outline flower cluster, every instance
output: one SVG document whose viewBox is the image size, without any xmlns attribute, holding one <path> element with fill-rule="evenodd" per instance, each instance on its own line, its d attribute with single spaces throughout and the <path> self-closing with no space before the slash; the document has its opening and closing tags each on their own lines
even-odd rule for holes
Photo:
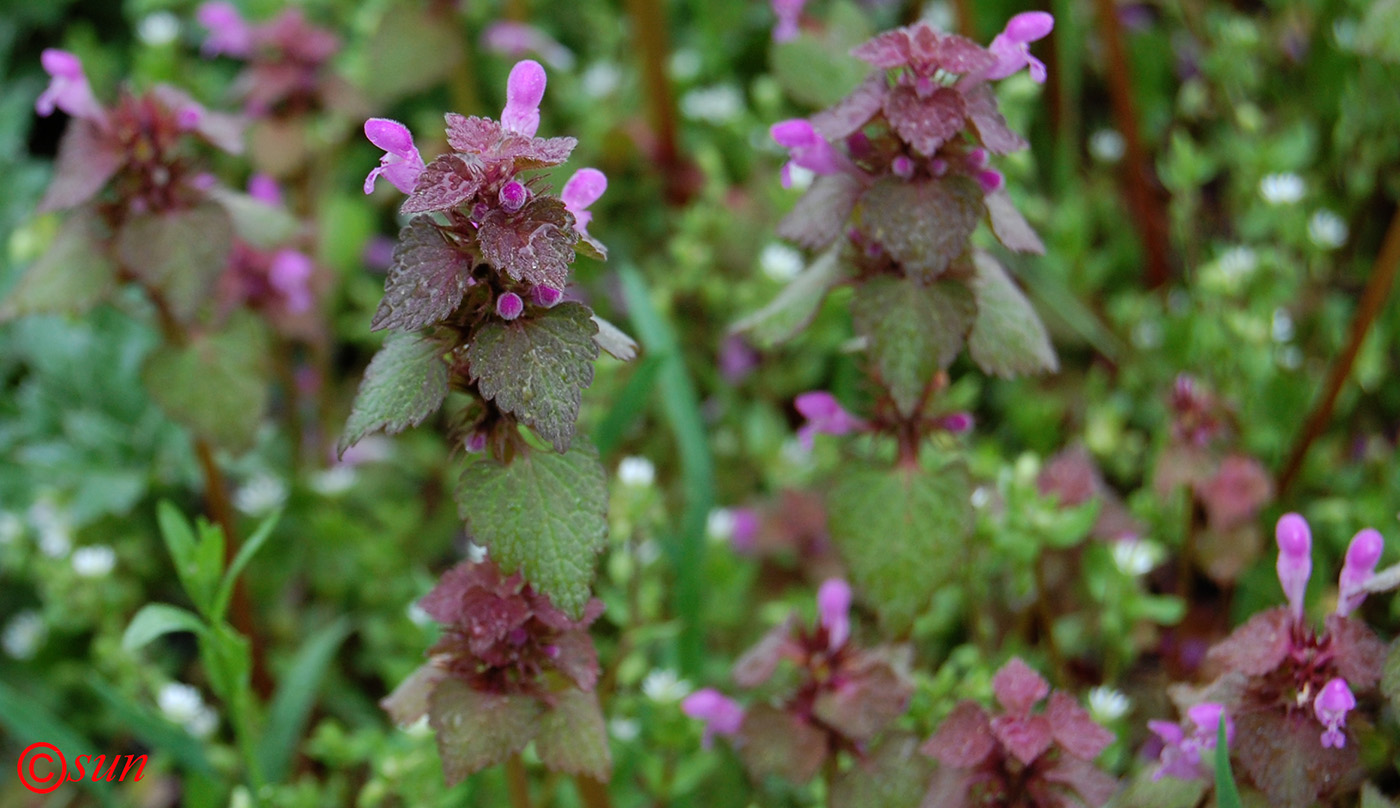
<svg viewBox="0 0 1400 808">
<path fill-rule="evenodd" d="M 1387 647 L 1353 614 L 1364 599 L 1383 549 L 1381 534 L 1371 529 L 1359 531 L 1350 544 L 1340 578 L 1337 606 L 1317 632 L 1306 618 L 1304 595 L 1312 571 L 1310 527 L 1300 515 L 1289 513 L 1280 518 L 1275 532 L 1279 551 L 1275 568 L 1288 605 L 1258 613 L 1207 652 L 1206 669 L 1215 679 L 1202 689 L 1179 688 L 1173 698 L 1194 710 L 1207 703 L 1222 706 L 1233 719 L 1238 739 L 1230 748 L 1246 776 L 1277 806 L 1305 806 L 1355 787 L 1362 768 L 1352 736 L 1358 697 L 1372 694 L 1379 684 Z M 1204 772 L 1191 766 L 1190 750 L 1182 745 L 1187 732 L 1166 730 L 1154 725 L 1153 730 L 1167 742 L 1161 773 L 1187 777 Z M 1188 710 L 1194 724 L 1204 731 L 1201 719 Z"/>
<path fill-rule="evenodd" d="M 1069 694 L 1051 690 L 1049 683 L 1017 657 L 1012 659 L 993 676 L 993 691 L 1003 711 L 994 717 L 974 701 L 964 701 L 955 708 L 921 749 L 942 764 L 922 805 L 926 808 L 971 808 L 975 806 L 1019 806 L 1102 805 L 1116 792 L 1117 781 L 1094 766 L 1092 761 L 1113 741 L 1113 734 L 1098 724 Z M 1036 705 L 1048 698 L 1044 711 L 1035 712 Z"/>
<path fill-rule="evenodd" d="M 732 677 L 742 688 L 755 689 L 772 679 L 783 661 L 792 663 L 799 671 L 797 687 L 787 692 L 777 706 L 764 702 L 747 709 L 715 690 L 706 688 L 690 695 L 681 705 L 686 714 L 704 722 L 706 746 L 715 734 L 729 737 L 755 779 L 772 773 L 803 783 L 817 773 L 828 757 L 841 751 L 864 752 L 872 738 L 903 713 L 913 690 L 899 653 L 891 648 L 858 649 L 851 641 L 851 589 L 843 579 L 829 579 L 818 589 L 818 622 L 810 629 L 800 628 L 792 618 L 779 625 L 736 662 Z"/>
<path fill-rule="evenodd" d="M 292 106 L 317 99 L 334 89 L 326 70 L 330 60 L 340 49 L 340 40 L 331 31 L 309 23 L 299 8 L 288 8 L 271 20 L 259 24 L 246 21 L 232 3 L 217 0 L 201 4 L 196 13 L 196 20 L 210 32 L 201 49 L 206 56 L 224 55 L 247 61 L 249 66 L 238 80 L 238 90 L 248 114 L 258 116 L 271 112 L 282 106 Z"/>
<path fill-rule="evenodd" d="M 1234 724 L 1220 704 L 1204 702 L 1187 709 L 1187 720 L 1180 724 L 1157 720 L 1147 722 L 1149 728 L 1164 744 L 1160 756 L 1160 765 L 1153 775 L 1154 781 L 1169 776 L 1181 779 L 1210 778 L 1213 771 L 1213 757 L 1218 741 L 1218 728 L 1221 720 L 1225 719 L 1227 747 L 1234 739 Z"/>
</svg>

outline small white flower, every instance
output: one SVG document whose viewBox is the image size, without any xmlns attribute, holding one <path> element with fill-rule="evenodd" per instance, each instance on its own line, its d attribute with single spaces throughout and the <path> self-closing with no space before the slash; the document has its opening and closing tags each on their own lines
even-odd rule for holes
<svg viewBox="0 0 1400 808">
<path fill-rule="evenodd" d="M 165 717 L 175 723 L 184 724 L 193 718 L 204 705 L 202 698 L 198 690 L 193 686 L 177 682 L 168 682 L 162 686 L 157 695 L 157 704 Z"/>
<path fill-rule="evenodd" d="M 1163 548 L 1154 542 L 1133 538 L 1127 538 L 1114 543 L 1111 548 L 1112 557 L 1116 566 L 1123 574 L 1135 577 L 1143 575 L 1155 568 L 1165 556 Z"/>
<path fill-rule="evenodd" d="M 485 546 L 468 541 L 466 555 L 468 560 L 474 563 L 480 563 L 487 558 L 488 552 Z"/>
<path fill-rule="evenodd" d="M 116 560 L 116 554 L 112 547 L 102 545 L 80 547 L 72 554 L 70 562 L 74 571 L 79 577 L 90 578 L 100 578 L 110 574 L 114 568 Z"/>
<path fill-rule="evenodd" d="M 712 541 L 720 543 L 728 541 L 733 535 L 736 520 L 732 510 L 725 508 L 712 509 L 707 517 L 706 530 L 707 537 Z"/>
<path fill-rule="evenodd" d="M 1303 198 L 1305 191 L 1305 184 L 1303 178 L 1296 174 L 1290 172 L 1270 174 L 1266 176 L 1260 181 L 1259 190 L 1261 196 L 1267 204 L 1276 205 L 1295 204 Z"/>
<path fill-rule="evenodd" d="M 1320 209 L 1310 217 L 1308 225 L 1308 235 L 1313 244 L 1321 249 L 1328 250 L 1336 249 L 1345 243 L 1349 234 L 1349 229 L 1346 223 L 1339 215 L 1328 209 Z"/>
<path fill-rule="evenodd" d="M 816 176 L 815 172 L 804 167 L 794 165 L 789 167 L 790 190 L 797 192 L 803 192 L 807 190 L 813 182 Z"/>
<path fill-rule="evenodd" d="M 741 91 L 729 83 L 702 88 L 698 88 L 687 92 L 679 100 L 679 108 L 684 117 L 717 125 L 721 125 L 734 120 L 741 115 L 745 107 L 745 100 Z"/>
<path fill-rule="evenodd" d="M 689 695 L 691 687 L 687 681 L 680 679 L 676 671 L 671 669 L 658 669 L 650 672 L 643 681 L 641 687 L 643 694 L 648 698 L 658 703 L 670 703 L 679 701 Z"/>
<path fill-rule="evenodd" d="M 68 525 L 61 523 L 54 523 L 41 528 L 38 545 L 41 552 L 50 558 L 58 559 L 67 556 L 72 546 L 72 535 Z"/>
<path fill-rule="evenodd" d="M 258 473 L 249 479 L 234 495 L 234 505 L 241 511 L 252 516 L 264 516 L 275 510 L 285 502 L 288 494 L 287 485 L 279 478 L 267 473 Z"/>
<path fill-rule="evenodd" d="M 625 486 L 639 488 L 650 487 L 655 481 L 655 468 L 651 461 L 646 458 L 638 456 L 630 456 L 622 459 L 619 464 L 617 474 L 619 481 Z"/>
<path fill-rule="evenodd" d="M 425 627 L 431 625 L 435 622 L 431 616 L 416 601 L 409 604 L 406 610 L 407 616 L 411 622 L 421 627 Z"/>
<path fill-rule="evenodd" d="M 764 275 L 773 280 L 780 282 L 788 282 L 797 276 L 803 269 L 805 261 L 801 252 L 784 244 L 773 242 L 764 247 L 759 258 L 760 268 Z"/>
<path fill-rule="evenodd" d="M 970 501 L 973 507 L 979 509 L 985 507 L 990 500 L 991 496 L 990 492 L 986 486 L 979 486 L 972 491 L 970 497 Z"/>
<path fill-rule="evenodd" d="M 636 548 L 635 553 L 636 559 L 640 565 L 644 567 L 649 566 L 657 561 L 661 555 L 661 550 L 659 545 L 656 541 L 648 539 L 639 543 Z"/>
<path fill-rule="evenodd" d="M 345 464 L 338 464 L 312 474 L 309 482 L 312 489 L 321 496 L 333 497 L 348 491 L 353 485 L 356 477 L 356 473 L 353 467 Z"/>
<path fill-rule="evenodd" d="M 619 87 L 621 80 L 621 71 L 615 63 L 605 61 L 592 63 L 583 73 L 580 78 L 581 89 L 585 96 L 594 99 L 599 99 L 612 94 Z"/>
<path fill-rule="evenodd" d="M 41 615 L 34 610 L 25 610 L 15 615 L 6 625 L 0 639 L 0 645 L 8 655 L 17 660 L 27 660 L 33 658 L 46 639 L 48 631 Z"/>
<path fill-rule="evenodd" d="M 668 71 L 673 80 L 679 82 L 685 82 L 695 78 L 699 73 L 702 65 L 700 53 L 693 49 L 679 49 L 672 52 L 669 62 Z"/>
<path fill-rule="evenodd" d="M 1138 348 L 1148 350 L 1155 349 L 1161 346 L 1163 338 L 1163 333 L 1160 324 L 1154 320 L 1142 320 L 1133 328 L 1133 342 Z"/>
<path fill-rule="evenodd" d="M 1236 246 L 1227 250 L 1218 258 L 1216 263 L 1219 270 L 1226 279 L 1232 282 L 1240 281 L 1252 275 L 1258 265 L 1257 255 L 1252 248 L 1245 246 Z"/>
<path fill-rule="evenodd" d="M 17 514 L 6 511 L 0 511 L 0 546 L 9 545 L 22 536 L 24 531 L 24 522 Z"/>
<path fill-rule="evenodd" d="M 1288 312 L 1282 308 L 1278 308 L 1273 312 L 1271 327 L 1271 333 L 1275 342 L 1287 342 L 1293 339 L 1295 333 L 1294 324 Z"/>
<path fill-rule="evenodd" d="M 628 742 L 636 739 L 640 733 L 640 725 L 638 721 L 632 719 L 614 718 L 608 722 L 608 728 L 611 735 L 619 741 Z"/>
<path fill-rule="evenodd" d="M 797 470 L 803 470 L 811 468 L 813 464 L 812 452 L 805 447 L 800 441 L 794 437 L 787 440 L 780 446 L 779 457 L 785 465 Z"/>
<path fill-rule="evenodd" d="M 149 46 L 157 47 L 169 44 L 178 38 L 181 26 L 180 21 L 175 15 L 167 11 L 158 11 L 145 16 L 138 25 L 137 34 L 142 43 Z"/>
<path fill-rule="evenodd" d="M 1124 155 L 1126 147 L 1124 137 L 1116 130 L 1104 128 L 1098 130 L 1091 135 L 1089 142 L 1089 150 L 1091 155 L 1101 163 L 1110 164 L 1117 163 Z"/>
<path fill-rule="evenodd" d="M 1277 359 L 1280 366 L 1289 370 L 1295 370 L 1301 366 L 1303 357 L 1300 349 L 1294 345 L 1288 345 L 1279 351 Z"/>
<path fill-rule="evenodd" d="M 1095 721 L 1101 724 L 1109 723 L 1126 715 L 1131 705 L 1129 698 L 1121 692 L 1106 686 L 1100 686 L 1088 691 L 1088 709 Z"/>
</svg>

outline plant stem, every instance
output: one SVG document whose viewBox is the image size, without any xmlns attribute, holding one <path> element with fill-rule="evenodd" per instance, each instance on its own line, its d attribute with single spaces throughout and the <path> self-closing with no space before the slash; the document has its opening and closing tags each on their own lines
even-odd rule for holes
<svg viewBox="0 0 1400 808">
<path fill-rule="evenodd" d="M 677 108 L 666 71 L 666 59 L 669 48 L 669 38 L 665 10 L 661 0 L 627 0 L 626 5 L 632 24 L 633 37 L 641 59 L 641 64 L 651 126 L 655 140 L 653 157 L 665 180 L 667 197 L 672 203 L 682 201 L 688 196 L 685 188 L 687 172 L 681 160 L 678 139 Z"/>
<path fill-rule="evenodd" d="M 580 774 L 573 777 L 583 805 L 587 808 L 611 808 L 611 801 L 606 786 L 593 778 Z"/>
<path fill-rule="evenodd" d="M 506 763 L 506 775 L 511 807 L 516 808 L 531 808 L 528 777 L 521 757 L 518 753 L 511 756 Z"/>
<path fill-rule="evenodd" d="M 1124 181 L 1127 187 L 1128 201 L 1139 235 L 1147 269 L 1146 285 L 1153 289 L 1164 286 L 1169 278 L 1167 219 L 1158 195 L 1154 190 L 1148 161 L 1142 143 L 1136 115 L 1130 67 L 1126 54 L 1115 0 L 1096 0 L 1100 36 L 1106 50 L 1107 60 L 1106 71 L 1115 122 L 1125 141 Z"/>
<path fill-rule="evenodd" d="M 1360 349 L 1371 326 L 1389 298 L 1400 263 L 1400 206 L 1393 215 L 1352 322 L 1348 342 L 1332 367 L 1322 397 L 1309 416 L 1277 480 L 1278 495 L 1281 500 L 1299 474 L 1308 451 L 1327 425 L 1341 389 L 1349 377 Z"/>
<path fill-rule="evenodd" d="M 972 6 L 969 0 L 954 0 L 955 15 L 959 34 L 970 39 L 976 39 L 975 20 Z"/>
</svg>

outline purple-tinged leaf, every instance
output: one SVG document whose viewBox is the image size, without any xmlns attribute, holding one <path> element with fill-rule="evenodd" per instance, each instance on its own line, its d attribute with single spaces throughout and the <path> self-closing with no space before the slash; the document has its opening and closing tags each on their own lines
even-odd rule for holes
<svg viewBox="0 0 1400 808">
<path fill-rule="evenodd" d="M 920 804 L 920 808 L 973 808 L 976 804 L 974 800 L 973 789 L 978 781 L 978 775 L 959 768 L 940 767 L 935 773 L 926 795 Z"/>
<path fill-rule="evenodd" d="M 829 802 L 830 808 L 917 808 L 928 789 L 928 784 L 934 770 L 934 763 L 918 753 L 918 740 L 908 733 L 895 732 L 889 734 L 867 754 L 839 776 L 832 787 Z"/>
<path fill-rule="evenodd" d="M 1246 455 L 1231 454 L 1222 459 L 1215 475 L 1203 484 L 1196 486 L 1196 493 L 1205 508 L 1209 524 L 1213 530 L 1224 532 L 1243 524 L 1253 522 L 1260 508 L 1273 498 L 1272 478 L 1259 461 Z"/>
<path fill-rule="evenodd" d="M 791 713 L 766 704 L 759 704 L 747 710 L 739 731 L 737 751 L 752 777 L 758 781 L 769 775 L 776 775 L 796 784 L 804 784 L 817 774 L 827 756 L 827 738 L 824 732 Z"/>
<path fill-rule="evenodd" d="M 1264 709 L 1241 711 L 1234 715 L 1236 731 L 1232 752 L 1244 773 L 1267 798 L 1271 808 L 1307 808 L 1330 797 L 1356 788 L 1364 777 L 1357 744 L 1349 743 L 1340 749 L 1323 747 L 1319 739 L 1324 727 L 1312 716 L 1312 711 Z"/>
<path fill-rule="evenodd" d="M 535 697 L 523 695 L 502 695 L 479 692 L 457 679 L 447 678 L 435 688 L 429 700 L 429 721 L 434 730 L 447 784 L 455 785 L 477 771 L 503 762 L 523 749 L 539 730 L 543 706 Z"/>
<path fill-rule="evenodd" d="M 895 131 L 918 153 L 930 157 L 946 142 L 963 130 L 966 114 L 963 96 L 953 88 L 937 87 L 927 98 L 921 98 L 912 86 L 898 86 L 888 92 L 883 103 L 883 111 Z"/>
<path fill-rule="evenodd" d="M 938 731 L 920 748 L 923 753 L 937 759 L 947 767 L 970 768 L 978 765 L 996 749 L 997 742 L 993 735 L 989 719 L 982 707 L 971 701 L 963 701 L 958 704 L 939 726 Z"/>
<path fill-rule="evenodd" d="M 1068 753 L 1086 761 L 1093 761 L 1114 739 L 1114 734 L 1094 721 L 1090 714 L 1075 701 L 1073 697 L 1063 692 L 1056 691 L 1050 695 L 1045 714 L 1057 744 Z"/>
<path fill-rule="evenodd" d="M 845 224 L 864 188 L 858 179 L 848 174 L 820 175 L 777 226 L 777 234 L 810 249 L 823 248 L 840 238 L 845 231 Z"/>
<path fill-rule="evenodd" d="M 448 392 L 448 376 L 441 345 L 413 334 L 395 334 L 389 338 L 371 361 L 360 386 L 337 451 L 342 454 L 367 434 L 382 429 L 388 434 L 395 434 L 410 426 L 415 426 L 440 408 Z"/>
<path fill-rule="evenodd" d="M 566 303 L 510 322 L 490 320 L 473 333 L 467 352 L 468 367 L 472 379 L 478 382 L 481 395 L 535 430 L 560 452 L 567 451 L 574 434 L 581 400 L 581 391 L 592 383 L 599 347 L 593 339 L 598 330 L 586 307 L 576 303 Z"/>
<path fill-rule="evenodd" d="M 1273 608 L 1256 614 L 1209 650 L 1206 657 L 1207 671 L 1215 673 L 1235 672 L 1249 676 L 1259 676 L 1274 671 L 1287 656 L 1291 645 L 1290 637 L 1293 620 L 1287 608 Z"/>
<path fill-rule="evenodd" d="M 993 690 L 997 700 L 1008 713 L 1019 716 L 1028 715 L 1034 706 L 1050 693 L 1050 687 L 1047 681 L 1018 657 L 1013 657 L 998 670 L 992 681 Z"/>
<path fill-rule="evenodd" d="M 117 286 L 117 270 L 102 244 L 101 226 L 95 217 L 80 212 L 71 215 L 65 220 L 49 249 L 27 269 L 21 278 L 0 303 L 0 322 L 19 317 L 40 314 L 76 314 L 84 312 L 105 298 Z"/>
<path fill-rule="evenodd" d="M 125 162 L 125 155 L 120 144 L 115 142 L 93 123 L 82 119 L 72 119 L 60 142 L 53 179 L 37 209 L 39 214 L 74 207 L 89 201 L 108 183 Z"/>
<path fill-rule="evenodd" d="M 976 270 L 972 284 L 978 307 L 978 315 L 968 340 L 970 356 L 987 373 L 1005 377 L 1058 370 L 1058 361 L 1044 326 L 1031 304 L 999 263 L 989 255 L 975 250 L 974 259 Z"/>
<path fill-rule="evenodd" d="M 420 666 L 394 689 L 392 693 L 379 702 L 381 708 L 388 712 L 395 724 L 401 727 L 408 727 L 427 715 L 432 692 L 448 674 L 445 670 L 430 662 Z"/>
<path fill-rule="evenodd" d="M 964 94 L 967 115 L 971 121 L 983 146 L 989 151 L 996 154 L 1005 154 L 1026 149 L 1029 144 L 1023 137 L 1009 129 L 1004 118 L 1000 113 L 996 97 L 991 87 L 986 84 L 978 84 Z"/>
<path fill-rule="evenodd" d="M 394 329 L 405 331 L 415 331 L 444 320 L 459 306 L 469 285 L 471 262 L 470 257 L 451 246 L 429 216 L 418 216 L 401 230 L 386 282 L 385 294 L 371 324 L 371 330 Z"/>
<path fill-rule="evenodd" d="M 961 350 L 977 315 L 976 301 L 965 283 L 945 280 L 926 285 L 888 276 L 881 276 L 858 285 L 852 307 L 855 332 L 866 338 L 866 348 L 879 381 L 889 392 L 901 414 L 911 418 L 925 400 L 924 393 L 938 371 L 947 368 Z"/>
<path fill-rule="evenodd" d="M 572 217 L 557 198 L 537 196 L 517 213 L 507 213 L 499 208 L 492 209 L 481 221 L 478 237 L 485 260 L 498 270 L 515 280 L 523 280 L 535 285 L 546 285 L 559 289 L 566 288 L 569 266 L 575 256 L 574 247 L 579 237 L 572 225 Z"/>
<path fill-rule="evenodd" d="M 1048 720 L 1043 715 L 1033 715 L 1026 717 L 1003 715 L 995 717 L 991 720 L 992 733 L 1008 752 L 1025 765 L 1029 765 L 1048 750 L 1053 743 L 1052 731 Z"/>
<path fill-rule="evenodd" d="M 879 660 L 875 660 L 855 671 L 841 683 L 820 692 L 814 704 L 813 715 L 851 739 L 862 741 L 872 738 L 893 721 L 903 714 L 913 693 L 913 685 L 888 664 Z"/>
<path fill-rule="evenodd" d="M 502 155 L 509 155 L 513 161 L 517 170 L 533 170 L 560 165 L 566 162 L 578 144 L 574 137 L 526 138 L 516 135 L 509 135 L 501 150 Z"/>
<path fill-rule="evenodd" d="M 960 35 L 938 33 L 924 25 L 912 39 L 912 51 L 920 56 L 927 54 L 930 61 L 946 72 L 961 75 L 967 75 L 981 72 L 989 69 L 996 64 L 997 59 L 992 53 L 975 42 Z M 927 31 L 933 34 L 932 40 L 935 44 L 930 48 L 930 37 L 923 33 Z"/>
<path fill-rule="evenodd" d="M 873 72 L 851 93 L 834 105 L 811 116 L 810 121 L 814 131 L 830 142 L 835 143 L 862 129 L 881 109 L 888 90 L 888 80 L 883 72 Z"/>
<path fill-rule="evenodd" d="M 1069 800 L 1062 803 L 1067 806 L 1077 806 L 1081 803 L 1092 808 L 1101 808 L 1117 793 L 1119 785 L 1117 780 L 1084 760 L 1069 756 L 1061 756 L 1053 765 L 1043 771 L 1041 777 L 1046 781 L 1064 786 L 1078 795 L 1078 800 Z"/>
<path fill-rule="evenodd" d="M 599 781 L 607 781 L 611 776 L 612 762 L 605 722 L 596 694 L 570 689 L 554 694 L 554 704 L 544 712 L 540 719 L 540 727 L 535 740 L 536 750 L 543 764 L 551 770 L 576 775 L 585 775 Z"/>
<path fill-rule="evenodd" d="M 846 262 L 840 259 L 840 247 L 833 247 L 820 256 L 794 279 L 767 305 L 737 321 L 730 330 L 747 333 L 757 347 L 770 348 L 788 340 L 800 332 L 815 318 L 830 290 L 851 277 L 852 270 Z"/>
<path fill-rule="evenodd" d="M 907 29 L 901 28 L 880 34 L 853 49 L 850 54 L 878 69 L 889 69 L 903 66 L 910 61 L 910 39 Z"/>
<path fill-rule="evenodd" d="M 908 182 L 895 178 L 883 178 L 865 192 L 855 209 L 855 222 L 863 235 L 882 246 L 902 267 L 907 276 L 927 283 L 941 275 L 956 258 L 968 250 L 970 237 L 983 213 L 982 192 L 977 183 L 963 176 L 920 182 Z"/>
<path fill-rule="evenodd" d="M 427 165 L 419 176 L 413 192 L 401 206 L 400 213 L 410 214 L 450 210 L 469 202 L 478 192 L 484 180 L 480 162 L 470 155 L 447 154 L 439 157 Z"/>
<path fill-rule="evenodd" d="M 1388 648 L 1363 621 L 1349 617 L 1344 617 L 1333 613 L 1326 618 L 1325 629 L 1331 639 L 1335 665 L 1340 675 L 1345 678 L 1354 691 L 1370 690 L 1379 684 L 1383 675 Z"/>
<path fill-rule="evenodd" d="M 795 658 L 802 652 L 793 639 L 794 621 L 790 616 L 787 620 L 769 630 L 756 644 L 749 649 L 735 662 L 732 672 L 732 677 L 735 683 L 744 688 L 753 689 L 770 680 L 782 659 L 791 657 Z"/>
<path fill-rule="evenodd" d="M 589 634 L 583 630 L 571 630 L 560 634 L 555 644 L 558 652 L 554 660 L 555 667 L 564 675 L 570 678 L 581 690 L 591 692 L 596 685 L 600 673 L 596 648 Z M 592 622 L 585 611 L 585 622 Z"/>
<path fill-rule="evenodd" d="M 447 139 L 450 146 L 458 153 L 483 155 L 493 148 L 500 139 L 502 131 L 499 123 L 490 119 L 473 116 L 468 117 L 455 113 L 447 113 L 445 117 L 447 125 Z"/>
<path fill-rule="evenodd" d="M 1003 188 L 985 195 L 985 201 L 993 233 L 1004 246 L 1016 252 L 1044 255 L 1045 246 L 1038 235 L 1016 207 L 1010 196 Z"/>
<path fill-rule="evenodd" d="M 117 252 L 125 268 L 136 274 L 143 283 L 159 292 L 175 315 L 184 322 L 192 320 L 215 286 L 214 280 L 227 269 L 233 242 L 233 227 L 229 216 L 218 204 L 206 203 L 189 209 L 139 215 L 127 221 L 117 235 Z"/>
</svg>

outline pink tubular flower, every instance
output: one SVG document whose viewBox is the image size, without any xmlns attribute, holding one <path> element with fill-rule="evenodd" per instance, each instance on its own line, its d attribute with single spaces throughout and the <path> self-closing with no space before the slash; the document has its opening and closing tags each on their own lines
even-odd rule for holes
<svg viewBox="0 0 1400 808">
<path fill-rule="evenodd" d="M 537 27 L 514 21 L 498 21 L 490 25 L 482 34 L 482 44 L 485 49 L 508 57 L 517 58 L 533 53 L 537 55 L 553 68 L 567 70 L 572 69 L 575 59 L 571 51 Z"/>
<path fill-rule="evenodd" d="M 604 173 L 594 168 L 586 167 L 575 172 L 562 188 L 560 195 L 565 207 L 575 218 L 575 229 L 581 234 L 587 235 L 587 227 L 593 214 L 586 209 L 597 201 L 607 189 L 607 179 Z"/>
<path fill-rule="evenodd" d="M 778 20 L 772 31 L 772 37 L 775 42 L 786 42 L 797 38 L 799 31 L 799 22 L 806 0 L 771 0 L 771 7 Z"/>
<path fill-rule="evenodd" d="M 710 687 L 695 692 L 684 699 L 680 707 L 687 716 L 705 723 L 703 746 L 708 749 L 712 744 L 714 735 L 732 736 L 738 733 L 743 721 L 744 715 L 742 706 Z"/>
<path fill-rule="evenodd" d="M 960 434 L 971 430 L 974 425 L 974 419 L 972 413 L 961 411 L 944 415 L 937 420 L 937 427 L 954 434 Z"/>
<path fill-rule="evenodd" d="M 1340 749 L 1345 746 L 1345 736 L 1342 730 L 1345 726 L 1346 714 L 1356 706 L 1356 700 L 1344 678 L 1337 677 L 1331 680 L 1323 687 L 1314 700 L 1314 709 L 1316 716 L 1326 727 L 1320 738 L 1323 747 Z"/>
<path fill-rule="evenodd" d="M 835 650 L 844 645 L 850 635 L 850 621 L 849 614 L 852 598 L 851 588 L 844 580 L 833 578 L 824 582 L 819 589 L 817 599 L 820 624 L 827 629 L 829 641 L 828 649 Z"/>
<path fill-rule="evenodd" d="M 1222 704 L 1207 702 L 1191 707 L 1187 712 L 1187 720 L 1180 724 L 1162 721 L 1148 721 L 1148 728 L 1161 739 L 1164 745 L 1160 757 L 1160 765 L 1153 777 L 1154 781 L 1166 776 L 1188 780 L 1208 776 L 1213 763 L 1203 757 L 1207 753 L 1212 753 L 1216 747 L 1218 726 L 1223 715 L 1225 721 L 1227 745 L 1233 741 L 1234 727 Z M 1192 727 L 1189 737 L 1185 729 L 1188 724 Z"/>
<path fill-rule="evenodd" d="M 94 97 L 79 57 L 70 52 L 56 49 L 45 49 L 41 54 L 41 62 L 44 69 L 51 77 L 50 84 L 36 101 L 35 108 L 40 115 L 46 117 L 52 114 L 56 108 L 75 118 L 84 119 L 99 125 L 106 122 L 106 112 Z"/>
<path fill-rule="evenodd" d="M 1348 548 L 1339 581 L 1339 596 L 1336 613 L 1345 617 L 1361 605 L 1367 594 L 1363 588 L 1374 572 L 1383 550 L 1383 538 L 1378 531 L 1368 528 L 1357 533 Z"/>
<path fill-rule="evenodd" d="M 988 49 L 998 60 L 983 78 L 991 80 L 1004 79 L 1028 65 L 1032 79 L 1038 83 L 1044 83 L 1047 73 L 1044 63 L 1030 54 L 1029 43 L 1044 38 L 1054 27 L 1054 17 L 1047 12 L 1033 11 L 1015 15 L 1008 22 L 1004 30 L 994 38 Z"/>
<path fill-rule="evenodd" d="M 532 60 L 523 60 L 515 65 L 509 75 L 507 85 L 507 101 L 501 116 L 501 124 L 504 129 L 532 138 L 537 131 L 540 123 L 539 107 L 546 87 L 546 76 L 543 66 Z"/>
<path fill-rule="evenodd" d="M 412 194 L 419 176 L 426 167 L 414 143 L 411 132 L 402 124 L 389 119 L 371 118 L 364 125 L 365 134 L 371 143 L 387 152 L 380 160 L 380 166 L 372 170 L 367 177 L 364 186 L 365 195 L 372 193 L 377 179 L 382 176 L 404 194 Z"/>
<path fill-rule="evenodd" d="M 844 410 L 834 396 L 824 391 L 812 391 L 798 396 L 795 401 L 795 407 L 808 421 L 798 432 L 798 439 L 804 447 L 810 451 L 813 446 L 815 434 L 820 433 L 842 435 L 864 427 L 865 422 Z"/>
<path fill-rule="evenodd" d="M 1309 526 L 1302 516 L 1290 512 L 1281 517 L 1276 526 L 1276 535 L 1279 551 L 1276 567 L 1277 574 L 1295 620 L 1301 620 L 1303 615 L 1305 590 L 1311 573 L 1311 539 Z"/>
<path fill-rule="evenodd" d="M 272 206 L 281 206 L 283 201 L 282 193 L 279 185 L 275 179 L 268 174 L 256 173 L 249 178 L 248 185 L 248 192 L 249 196 L 265 204 Z"/>
<path fill-rule="evenodd" d="M 309 283 L 314 269 L 314 265 L 311 258 L 297 250 L 283 249 L 275 255 L 269 267 L 268 278 L 269 284 L 282 296 L 288 312 L 293 313 L 305 312 L 312 307 L 313 298 Z"/>
<path fill-rule="evenodd" d="M 217 1 L 203 3 L 196 11 L 196 20 L 210 31 L 210 36 L 206 39 L 201 48 L 203 54 L 210 57 L 222 54 L 238 57 L 246 57 L 252 52 L 252 28 L 242 17 L 233 3 Z"/>
<path fill-rule="evenodd" d="M 782 186 L 791 187 L 791 168 L 795 166 L 808 169 L 820 175 L 836 174 L 849 169 L 849 161 L 815 130 L 810 122 L 804 119 L 792 119 L 774 124 L 769 131 L 774 140 L 789 151 L 790 161 L 782 168 Z"/>
</svg>

